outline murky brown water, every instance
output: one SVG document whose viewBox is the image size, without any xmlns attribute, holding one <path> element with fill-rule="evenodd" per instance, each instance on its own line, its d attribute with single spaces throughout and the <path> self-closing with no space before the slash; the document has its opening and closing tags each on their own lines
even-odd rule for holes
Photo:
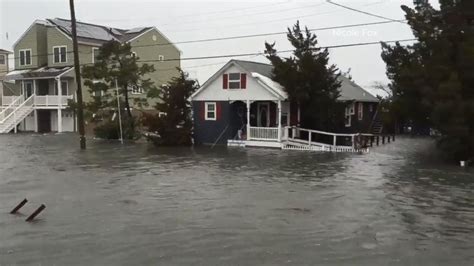
<svg viewBox="0 0 474 266">
<path fill-rule="evenodd" d="M 369 155 L 327 154 L 259 149 L 188 148 L 158 149 L 146 144 L 120 146 L 109 143 L 90 143 L 90 148 L 83 153 L 77 149 L 77 137 L 73 135 L 50 136 L 2 135 L 0 142 L 0 265 L 304 265 L 474 265 L 474 171 L 443 164 L 432 155 L 430 141 L 422 139 L 398 139 L 395 143 L 375 149 Z M 36 223 L 24 223 L 25 216 L 42 203 L 48 207 Z M 30 202 L 22 209 L 24 216 L 9 215 L 8 211 L 26 196 Z"/>
</svg>

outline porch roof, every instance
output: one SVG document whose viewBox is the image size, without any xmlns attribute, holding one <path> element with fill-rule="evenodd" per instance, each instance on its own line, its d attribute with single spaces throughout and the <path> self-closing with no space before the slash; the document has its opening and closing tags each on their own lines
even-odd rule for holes
<svg viewBox="0 0 474 266">
<path fill-rule="evenodd" d="M 51 68 L 53 67 L 42 67 L 37 69 L 19 70 L 15 70 L 8 73 L 5 77 L 5 81 L 25 80 L 44 79 L 52 79 L 58 76 L 66 73 L 73 69 L 73 67 Z"/>
</svg>

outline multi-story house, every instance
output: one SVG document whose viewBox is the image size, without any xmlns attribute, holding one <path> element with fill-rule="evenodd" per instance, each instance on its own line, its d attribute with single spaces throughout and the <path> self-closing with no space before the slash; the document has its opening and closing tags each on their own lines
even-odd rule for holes
<svg viewBox="0 0 474 266">
<path fill-rule="evenodd" d="M 68 110 L 68 100 L 76 100 L 76 86 L 74 66 L 73 46 L 70 20 L 57 19 L 36 20 L 14 44 L 14 70 L 7 75 L 4 83 L 8 88 L 3 91 L 2 109 L 4 118 L 0 122 L 0 133 L 6 133 L 18 129 L 26 131 L 45 132 L 67 132 L 76 131 L 76 117 L 74 113 Z M 121 29 L 87 23 L 77 22 L 77 28 L 79 59 L 81 65 L 94 63 L 95 59 L 102 44 L 112 40 L 130 44 L 134 55 L 148 64 L 153 64 L 156 71 L 146 76 L 154 82 L 155 86 L 160 86 L 168 81 L 177 74 L 177 69 L 180 65 L 180 52 L 174 44 L 155 27 L 143 27 L 131 29 Z M 91 96 L 87 87 L 82 85 L 84 102 L 91 101 Z M 132 97 L 145 97 L 144 93 L 140 89 L 131 91 Z"/>
<path fill-rule="evenodd" d="M 12 52 L 2 49 L 0 49 L 0 95 L 3 95 L 3 82 L 4 78 L 8 72 L 9 70 L 9 54 L 13 53 Z M 0 113 L 2 110 L 1 105 L 0 107 Z M 0 97 L 0 101 L 1 103 L 1 99 Z"/>
</svg>

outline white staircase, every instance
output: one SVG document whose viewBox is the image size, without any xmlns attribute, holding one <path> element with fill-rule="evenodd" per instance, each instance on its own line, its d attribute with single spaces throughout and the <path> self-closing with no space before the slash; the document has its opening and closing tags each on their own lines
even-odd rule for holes
<svg viewBox="0 0 474 266">
<path fill-rule="evenodd" d="M 10 105 L 0 112 L 0 133 L 8 133 L 13 130 L 15 130 L 17 125 L 27 117 L 34 109 L 34 102 L 35 96 L 34 94 L 25 100 L 25 96 L 21 95 L 13 101 Z"/>
</svg>

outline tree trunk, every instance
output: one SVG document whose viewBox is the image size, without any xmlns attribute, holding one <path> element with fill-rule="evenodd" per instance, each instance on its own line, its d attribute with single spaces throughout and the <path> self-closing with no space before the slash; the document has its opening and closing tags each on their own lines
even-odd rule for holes
<svg viewBox="0 0 474 266">
<path fill-rule="evenodd" d="M 123 88 L 125 99 L 125 105 L 128 117 L 129 118 L 130 128 L 132 131 L 133 133 L 134 129 L 134 123 L 131 111 L 129 100 L 128 90 L 127 88 Z"/>
</svg>

